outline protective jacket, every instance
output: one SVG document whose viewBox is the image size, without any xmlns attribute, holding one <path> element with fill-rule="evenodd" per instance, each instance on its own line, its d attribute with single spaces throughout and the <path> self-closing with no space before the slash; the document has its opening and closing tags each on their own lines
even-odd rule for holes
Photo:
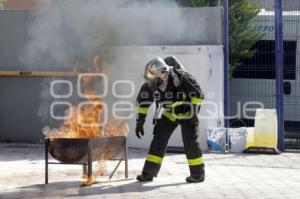
<svg viewBox="0 0 300 199">
<path fill-rule="evenodd" d="M 193 116 L 193 114 L 198 110 L 195 110 L 197 105 L 200 105 L 204 98 L 204 95 L 199 85 L 195 79 L 187 72 L 179 70 L 172 68 L 171 72 L 176 75 L 169 75 L 166 89 L 163 91 L 159 89 L 156 91 L 151 90 L 147 82 L 143 84 L 138 94 L 137 101 L 137 109 L 138 115 L 137 120 L 145 120 L 148 110 L 152 103 L 156 100 L 162 105 L 164 109 L 163 116 L 174 122 L 179 119 L 185 119 Z M 179 85 L 174 84 L 174 78 L 179 79 Z"/>
</svg>

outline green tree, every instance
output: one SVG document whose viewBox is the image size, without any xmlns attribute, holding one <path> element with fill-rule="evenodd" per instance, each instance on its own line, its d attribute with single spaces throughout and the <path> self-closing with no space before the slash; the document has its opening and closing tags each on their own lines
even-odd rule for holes
<svg viewBox="0 0 300 199">
<path fill-rule="evenodd" d="M 177 1 L 181 6 L 194 7 L 210 7 L 219 5 L 219 3 L 223 0 L 177 0 Z"/>
<path fill-rule="evenodd" d="M 199 7 L 199 6 L 203 7 L 207 6 L 209 7 L 216 6 L 220 5 L 221 1 L 222 0 L 190 0 L 192 5 L 195 7 Z"/>
<path fill-rule="evenodd" d="M 253 56 L 256 50 L 250 50 L 258 40 L 262 38 L 263 34 L 259 33 L 254 30 L 253 21 L 259 12 L 259 10 L 256 4 L 251 4 L 246 0 L 229 0 L 229 32 L 230 54 L 230 77 L 238 65 L 240 65 L 242 60 Z M 219 6 L 223 5 L 223 0 L 182 0 L 183 6 L 199 7 L 208 6 Z"/>
<path fill-rule="evenodd" d="M 0 9 L 3 9 L 4 5 L 6 1 L 7 0 L 0 0 Z"/>
</svg>

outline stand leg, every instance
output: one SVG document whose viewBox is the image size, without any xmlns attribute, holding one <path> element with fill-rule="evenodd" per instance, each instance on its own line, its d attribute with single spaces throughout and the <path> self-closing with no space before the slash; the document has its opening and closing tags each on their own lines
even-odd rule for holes
<svg viewBox="0 0 300 199">
<path fill-rule="evenodd" d="M 49 142 L 49 138 L 46 138 L 45 141 L 45 184 L 48 184 L 48 152 Z"/>
<path fill-rule="evenodd" d="M 118 168 L 122 161 L 122 159 L 120 159 L 118 163 L 109 177 L 109 180 L 112 178 Z"/>
<path fill-rule="evenodd" d="M 92 145 L 91 140 L 89 140 L 88 145 L 88 174 L 87 172 L 88 176 L 88 179 L 92 177 Z"/>
<path fill-rule="evenodd" d="M 127 137 L 125 137 L 125 178 L 128 178 L 128 150 L 127 141 Z"/>
</svg>

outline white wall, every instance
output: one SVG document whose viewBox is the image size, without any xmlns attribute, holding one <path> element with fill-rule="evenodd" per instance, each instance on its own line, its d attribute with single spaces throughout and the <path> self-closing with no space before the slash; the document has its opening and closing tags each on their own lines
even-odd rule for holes
<svg viewBox="0 0 300 199">
<path fill-rule="evenodd" d="M 121 28 L 116 25 L 124 21 L 122 14 L 127 20 L 129 9 L 120 9 L 120 13 L 113 18 L 114 28 L 110 28 L 115 39 L 100 27 L 106 27 L 105 20 L 98 20 L 99 16 L 105 16 L 106 10 L 101 10 L 90 13 L 83 19 L 79 13 L 79 21 L 65 14 L 58 16 L 50 15 L 44 16 L 44 11 L 20 10 L 0 10 L 0 27 L 5 27 L 0 30 L 0 70 L 35 71 L 73 71 L 74 63 L 78 71 L 86 72 L 90 65 L 87 61 L 96 55 L 100 55 L 107 60 L 108 57 L 102 55 L 101 51 L 105 45 L 172 45 L 222 45 L 222 7 L 211 7 L 209 8 L 154 8 L 142 14 L 139 9 L 130 9 L 133 11 L 128 16 L 135 16 L 136 12 L 140 13 L 141 17 L 136 17 L 129 23 L 123 24 Z M 51 89 L 47 87 L 48 78 L 25 77 L 27 78 L 0 78 L 1 97 L 0 102 L 0 142 L 40 142 L 44 137 L 41 131 L 44 126 L 57 127 L 61 121 L 53 120 L 50 115 L 50 104 L 58 99 L 44 96 Z M 136 81 L 139 87 L 143 80 L 141 74 L 146 61 L 160 53 L 165 53 L 158 47 L 138 47 L 130 50 L 136 51 L 129 60 L 125 58 L 129 53 L 123 53 L 125 61 L 113 72 L 117 74 L 124 73 L 128 77 Z M 172 18 L 160 19 L 156 17 L 151 23 L 155 22 L 154 27 L 161 27 L 162 29 L 153 28 L 147 17 L 149 13 L 160 13 L 161 11 L 178 16 L 181 20 L 173 22 Z M 53 21 L 55 29 L 41 34 L 37 30 L 34 35 L 32 31 L 37 27 L 43 28 L 39 24 L 50 18 L 55 17 Z M 142 145 L 146 147 L 146 143 L 139 142 L 134 137 L 130 137 L 130 145 Z M 83 38 L 81 34 L 74 34 L 70 37 L 67 33 L 73 28 L 86 35 Z M 44 44 L 48 41 L 64 41 L 55 43 L 60 47 Z M 76 103 L 77 93 L 75 91 L 70 102 Z M 78 26 L 90 26 L 91 30 L 84 30 Z M 76 90 L 76 78 L 71 78 L 73 83 Z M 176 50 L 179 57 L 185 57 L 185 55 Z M 141 20 L 145 22 L 146 26 L 139 26 Z M 111 57 L 115 61 L 119 54 Z M 69 49 L 58 52 L 58 49 Z M 48 28 L 52 24 L 45 23 Z M 41 51 L 38 46 L 43 46 Z M 198 49 L 195 46 L 190 49 Z M 118 37 L 127 38 L 122 40 Z M 28 50 L 31 45 L 33 49 Z M 129 24 L 136 24 L 135 27 Z M 54 38 L 51 33 L 55 33 Z M 159 48 L 161 52 L 155 50 Z M 131 101 L 135 101 L 134 96 Z M 122 65 L 126 66 L 121 69 Z"/>
<path fill-rule="evenodd" d="M 104 69 L 108 76 L 110 87 L 115 80 L 129 80 L 134 82 L 135 87 L 133 96 L 127 99 L 123 99 L 116 97 L 110 96 L 106 99 L 110 104 L 121 100 L 130 102 L 135 108 L 136 97 L 141 85 L 143 84 L 143 73 L 145 64 L 151 59 L 158 56 L 165 57 L 171 55 L 175 55 L 183 64 L 187 69 L 199 82 L 206 96 L 206 101 L 215 102 L 220 105 L 218 107 L 222 114 L 223 112 L 223 50 L 222 46 L 168 46 L 164 47 L 160 46 L 130 46 L 125 47 L 118 47 L 110 48 L 106 53 L 110 56 L 105 56 L 104 64 Z M 149 112 L 145 126 L 145 135 L 141 140 L 137 139 L 134 133 L 135 125 L 135 114 L 133 118 L 127 120 L 130 129 L 128 137 L 130 147 L 148 148 L 152 139 L 152 131 L 153 129 L 152 120 L 154 105 Z M 209 119 L 204 119 L 203 116 L 208 116 L 213 109 L 211 105 L 203 105 L 200 114 L 200 131 L 199 142 L 200 140 L 202 150 L 207 150 L 206 139 L 206 128 L 219 125 L 218 124 L 221 120 L 221 126 L 223 125 L 223 121 L 221 117 L 216 116 Z M 169 146 L 182 146 L 182 141 L 180 132 L 180 128 L 177 128 L 169 141 Z M 129 94 L 129 86 L 125 84 L 121 85 L 117 91 L 121 94 Z"/>
</svg>

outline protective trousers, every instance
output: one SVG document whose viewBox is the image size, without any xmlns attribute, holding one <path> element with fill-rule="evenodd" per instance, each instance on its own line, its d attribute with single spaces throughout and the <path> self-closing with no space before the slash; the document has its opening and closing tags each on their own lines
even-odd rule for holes
<svg viewBox="0 0 300 199">
<path fill-rule="evenodd" d="M 200 176 L 204 169 L 204 164 L 200 147 L 197 141 L 198 133 L 198 123 L 194 122 L 190 119 L 171 121 L 167 117 L 162 116 L 162 118 L 158 120 L 154 128 L 153 133 L 154 136 L 150 146 L 149 152 L 146 159 L 143 169 L 143 173 L 148 173 L 156 177 L 161 167 L 162 160 L 164 156 L 170 136 L 178 125 L 181 125 L 182 133 L 182 138 L 183 140 L 185 153 L 188 161 L 191 176 Z"/>
</svg>

